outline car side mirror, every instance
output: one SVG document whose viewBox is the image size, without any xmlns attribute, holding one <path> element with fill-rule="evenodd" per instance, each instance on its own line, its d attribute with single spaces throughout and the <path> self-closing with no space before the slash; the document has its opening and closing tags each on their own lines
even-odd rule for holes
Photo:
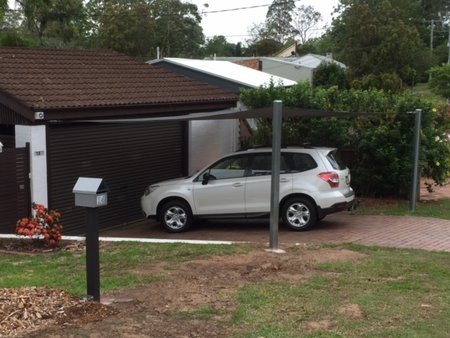
<svg viewBox="0 0 450 338">
<path fill-rule="evenodd" d="M 210 175 L 207 173 L 206 172 L 203 176 L 202 183 L 202 185 L 207 185 L 210 178 Z"/>
</svg>

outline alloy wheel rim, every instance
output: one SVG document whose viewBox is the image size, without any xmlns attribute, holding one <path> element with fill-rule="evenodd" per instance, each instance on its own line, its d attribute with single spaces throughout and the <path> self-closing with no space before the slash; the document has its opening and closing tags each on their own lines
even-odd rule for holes
<svg viewBox="0 0 450 338">
<path fill-rule="evenodd" d="M 183 208 L 177 207 L 171 207 L 166 211 L 165 218 L 165 222 L 170 228 L 175 229 L 179 229 L 185 226 L 185 225 L 187 221 L 187 217 L 186 213 Z"/>
<path fill-rule="evenodd" d="M 286 213 L 288 222 L 294 227 L 300 228 L 306 225 L 309 221 L 311 217 L 309 208 L 304 204 L 302 203 L 294 203 L 289 206 Z"/>
</svg>

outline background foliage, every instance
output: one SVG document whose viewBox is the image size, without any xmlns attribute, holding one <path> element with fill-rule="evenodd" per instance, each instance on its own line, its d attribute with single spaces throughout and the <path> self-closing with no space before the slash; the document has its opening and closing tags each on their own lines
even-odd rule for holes
<svg viewBox="0 0 450 338">
<path fill-rule="evenodd" d="M 407 92 L 397 95 L 374 89 L 368 90 L 340 90 L 336 87 L 326 88 L 314 88 L 307 83 L 301 83 L 291 89 L 273 86 L 243 91 L 241 95 L 242 101 L 248 106 L 255 107 L 270 106 L 275 99 L 282 100 L 285 106 L 289 106 L 338 112 L 343 111 L 362 112 L 361 118 L 336 118 L 284 119 L 283 125 L 282 138 L 284 144 L 309 144 L 339 148 L 344 159 L 352 170 L 352 180 L 358 194 L 377 197 L 390 196 L 408 197 L 411 185 L 414 120 L 413 112 L 417 109 L 422 109 L 422 119 L 420 165 L 422 174 L 431 177 L 438 184 L 445 183 L 450 169 L 450 147 L 446 133 L 450 126 L 446 107 L 433 107 L 431 103 Z M 271 120 L 259 120 L 260 128 L 251 141 L 254 144 L 270 144 L 271 132 Z"/>
<path fill-rule="evenodd" d="M 245 42 L 236 44 L 228 42 L 226 36 L 204 37 L 201 22 L 207 3 L 201 8 L 185 0 L 15 0 L 16 10 L 8 9 L 6 0 L 0 0 L 0 46 L 20 46 L 70 48 L 110 48 L 129 55 L 145 59 L 155 58 L 159 47 L 160 57 L 248 56 L 269 56 L 298 41 L 297 55 L 314 53 L 323 55 L 332 51 L 336 59 L 346 64 L 350 81 L 355 88 L 365 89 L 373 87 L 393 91 L 399 91 L 420 81 L 427 81 L 429 68 L 447 61 L 448 51 L 447 44 L 450 0 L 424 0 L 420 1 L 402 0 L 340 0 L 334 14 L 332 25 L 325 30 L 320 14 L 311 6 L 304 6 L 301 1 L 285 0 L 268 1 L 265 21 L 251 25 L 253 20 L 249 18 L 249 37 Z M 431 30 L 433 39 L 431 44 L 430 37 Z"/>
</svg>

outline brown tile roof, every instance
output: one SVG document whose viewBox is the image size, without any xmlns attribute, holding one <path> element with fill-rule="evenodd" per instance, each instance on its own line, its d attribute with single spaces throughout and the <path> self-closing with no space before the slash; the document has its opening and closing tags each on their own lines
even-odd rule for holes
<svg viewBox="0 0 450 338">
<path fill-rule="evenodd" d="M 110 51 L 90 50 L 34 49 L 20 48 L 0 48 L 0 90 L 34 111 L 50 109 L 83 108 L 90 108 L 121 107 L 176 104 L 227 102 L 237 101 L 237 96 L 212 86 L 154 66 L 136 60 L 122 54 Z"/>
</svg>

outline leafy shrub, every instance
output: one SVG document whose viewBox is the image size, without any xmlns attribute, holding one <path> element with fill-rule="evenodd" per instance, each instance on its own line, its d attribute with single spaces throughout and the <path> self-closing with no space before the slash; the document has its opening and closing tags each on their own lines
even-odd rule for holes
<svg viewBox="0 0 450 338">
<path fill-rule="evenodd" d="M 372 74 L 366 75 L 359 79 L 353 80 L 351 84 L 352 88 L 357 89 L 373 89 L 371 88 L 381 89 L 390 92 L 397 93 L 402 91 L 403 87 L 403 82 L 399 75 L 395 73 L 383 73 L 379 74 Z"/>
<path fill-rule="evenodd" d="M 330 62 L 322 62 L 314 71 L 312 84 L 315 88 L 319 86 L 328 88 L 329 87 L 336 86 L 341 89 L 345 89 L 348 88 L 348 83 L 346 75 L 345 69 L 339 66 L 338 64 Z"/>
<path fill-rule="evenodd" d="M 49 210 L 40 204 L 33 203 L 33 213 L 34 215 L 28 218 L 23 218 L 17 221 L 16 226 L 16 234 L 38 240 L 44 240 L 52 247 L 56 246 L 61 239 L 61 231 L 63 227 L 60 223 L 61 214 L 54 210 Z"/>
<path fill-rule="evenodd" d="M 431 76 L 431 80 L 429 82 L 429 86 L 432 92 L 439 95 L 443 96 L 450 99 L 450 64 L 443 64 L 440 66 L 436 66 L 431 68 L 429 72 Z"/>
<path fill-rule="evenodd" d="M 261 88 L 253 90 L 242 90 L 241 99 L 247 106 L 270 106 L 274 100 L 282 100 L 285 106 L 292 106 L 308 109 L 315 109 L 327 111 L 338 111 L 368 112 L 356 118 L 294 118 L 284 119 L 282 128 L 282 142 L 286 144 L 302 144 L 306 143 L 322 146 L 336 147 L 350 155 L 353 184 L 358 194 L 369 196 L 393 196 L 408 197 L 411 188 L 413 153 L 414 113 L 415 109 L 422 109 L 420 164 L 421 174 L 433 179 L 436 184 L 443 184 L 447 180 L 450 170 L 450 147 L 447 134 L 450 129 L 450 117 L 447 111 L 447 106 L 435 107 L 429 102 L 407 91 L 398 95 L 374 89 L 368 90 L 340 90 L 336 87 L 326 88 L 314 88 L 307 83 L 301 83 L 291 88 Z M 259 120 L 260 127 L 254 136 L 255 144 L 271 144 L 271 127 L 270 120 Z"/>
</svg>

